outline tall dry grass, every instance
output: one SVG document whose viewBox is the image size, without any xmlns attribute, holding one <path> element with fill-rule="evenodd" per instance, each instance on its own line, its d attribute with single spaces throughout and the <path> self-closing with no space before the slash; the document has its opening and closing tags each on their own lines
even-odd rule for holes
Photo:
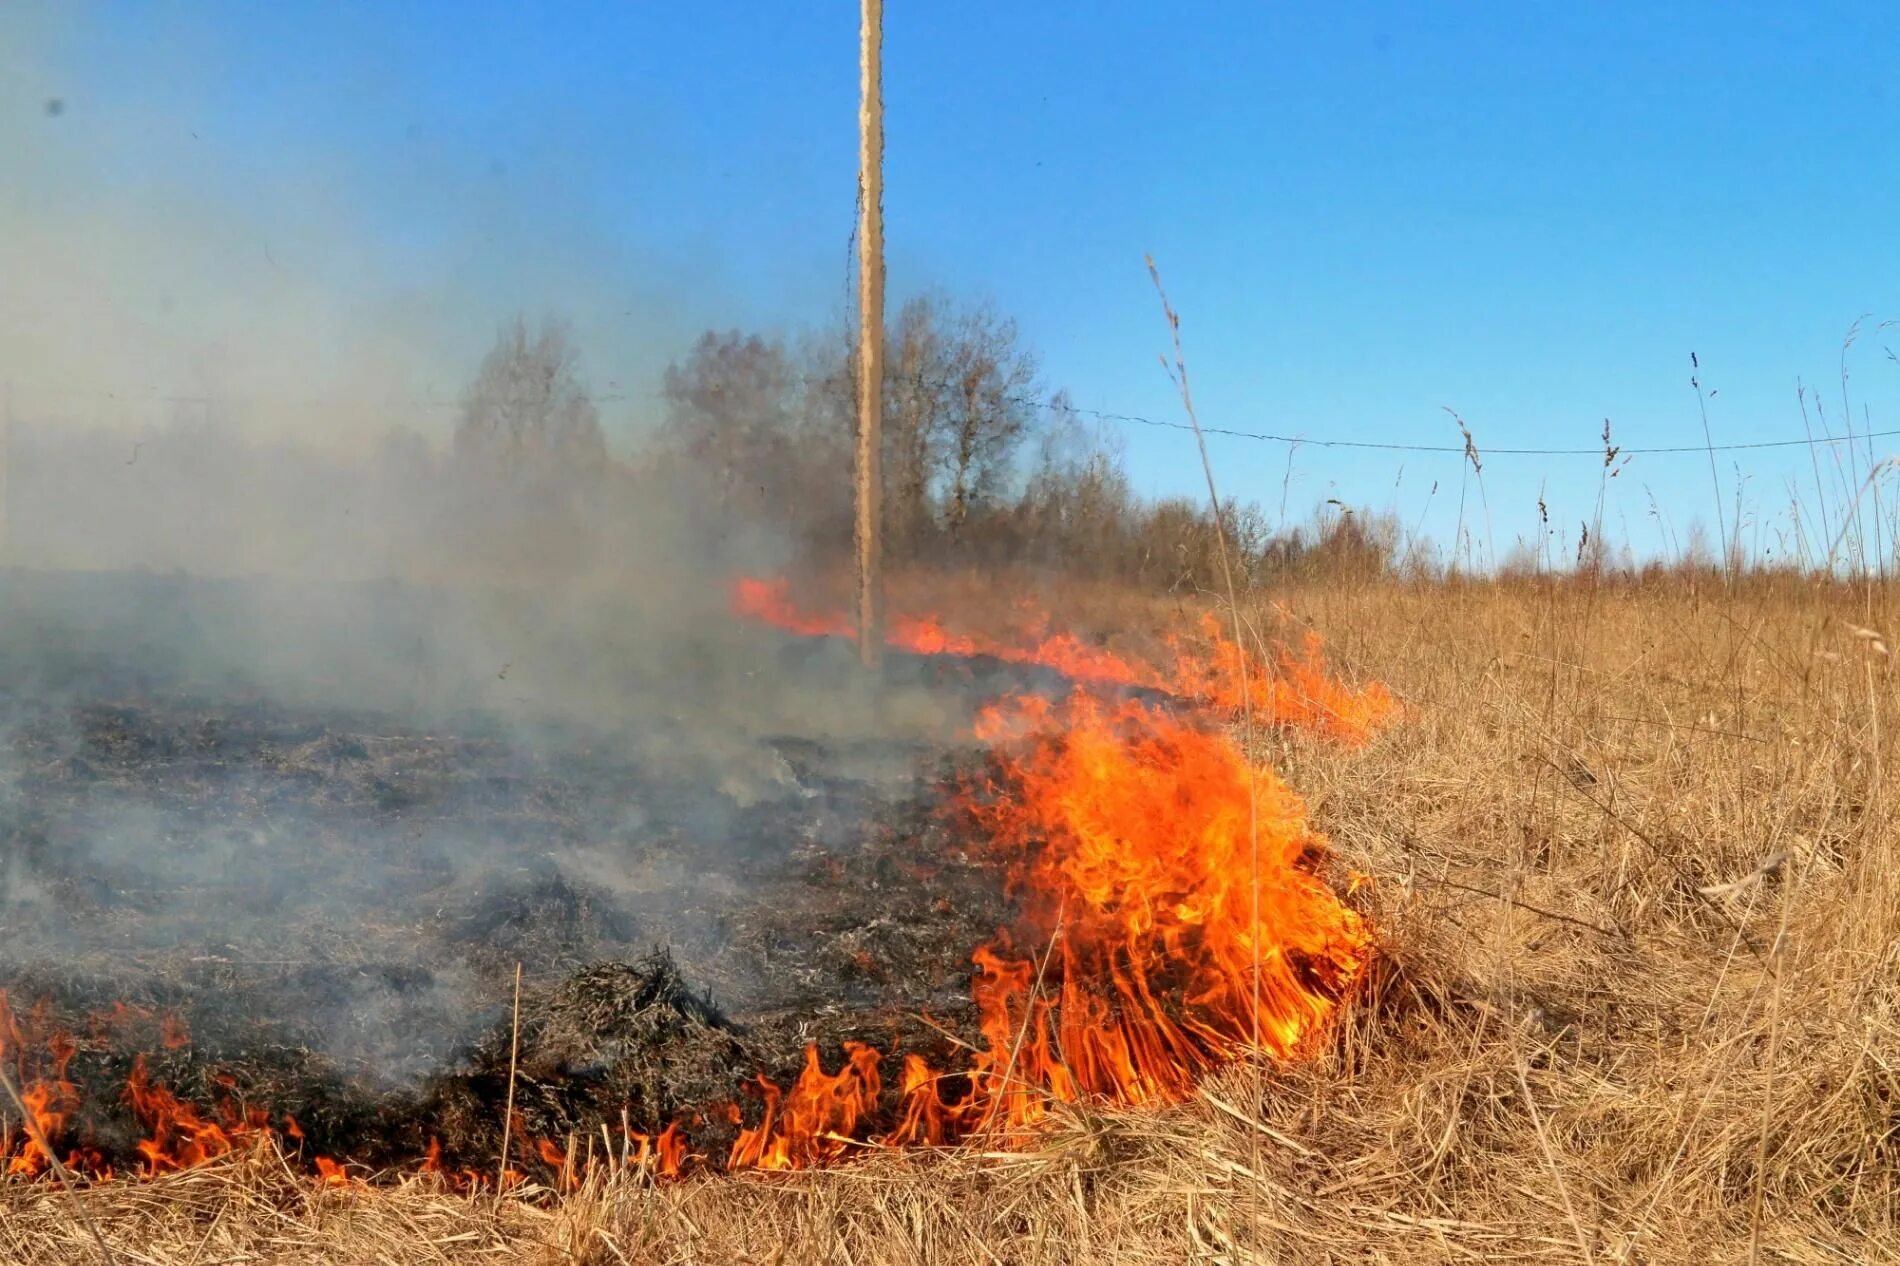
<svg viewBox="0 0 1900 1266">
<path fill-rule="evenodd" d="M 1383 581 L 1266 594 L 1318 625 L 1346 672 L 1381 676 L 1405 699 L 1405 720 L 1365 751 L 1345 752 L 1278 735 L 1258 740 L 1308 800 L 1345 862 L 1378 877 L 1369 897 L 1383 936 L 1382 966 L 1342 1032 L 1311 1063 L 1215 1077 L 1198 1100 L 1161 1112 L 1069 1112 L 1029 1154 L 876 1155 L 837 1172 L 649 1183 L 628 1175 L 550 1202 L 452 1197 L 417 1181 L 365 1191 L 320 1191 L 268 1153 L 150 1183 L 119 1184 L 85 1193 L 101 1229 L 124 1263 L 338 1262 L 857 1263 L 1503 1262 L 1868 1262 L 1900 1260 L 1900 845 L 1893 809 L 1895 605 L 1886 593 L 1793 582 L 1602 587 L 1574 581 L 1410 586 Z M 69 1196 L 42 1183 L 0 1187 L 0 1254 L 17 1261 L 81 1262 L 98 1256 Z M 1166 605 L 1077 595 L 1102 626 L 1172 619 Z"/>
</svg>

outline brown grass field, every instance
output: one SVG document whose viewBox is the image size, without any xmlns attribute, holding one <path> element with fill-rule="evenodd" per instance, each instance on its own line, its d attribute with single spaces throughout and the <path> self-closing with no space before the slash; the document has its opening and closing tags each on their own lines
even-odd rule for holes
<svg viewBox="0 0 1900 1266">
<path fill-rule="evenodd" d="M 452 1196 L 416 1177 L 356 1190 L 319 1189 L 268 1151 L 162 1179 L 69 1192 L 50 1182 L 0 1185 L 0 1257 L 39 1264 L 104 1260 L 94 1228 L 118 1262 L 192 1266 L 244 1263 L 882 1263 L 1668 1262 L 1900 1262 L 1900 840 L 1893 813 L 1895 607 L 1883 591 L 1756 577 L 1734 587 L 1676 579 L 1653 585 L 1353 583 L 1266 594 L 1321 630 L 1342 673 L 1385 680 L 1404 701 L 1404 718 L 1364 750 L 1342 751 L 1274 736 L 1263 754 L 1302 792 L 1345 864 L 1372 874 L 1381 966 L 1329 1047 L 1297 1066 L 1230 1068 L 1192 1101 L 1163 1111 L 1068 1112 L 1029 1151 L 881 1154 L 829 1172 L 651 1181 L 626 1173 L 564 1197 Z M 1177 617 L 1172 608 L 1097 596 L 1098 615 L 1132 626 Z"/>
</svg>

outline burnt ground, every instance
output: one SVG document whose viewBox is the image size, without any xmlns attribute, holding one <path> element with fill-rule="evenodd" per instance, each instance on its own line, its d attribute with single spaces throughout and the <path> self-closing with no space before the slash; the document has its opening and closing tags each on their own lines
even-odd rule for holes
<svg viewBox="0 0 1900 1266">
<path fill-rule="evenodd" d="M 750 1119 L 757 1109 L 739 1092 L 754 1074 L 789 1083 L 814 1040 L 835 1068 L 846 1039 L 917 1051 L 960 1064 L 945 1030 L 975 1039 L 969 952 L 1009 919 L 999 879 L 942 813 L 942 783 L 964 759 L 941 736 L 736 734 L 728 744 L 699 743 L 705 727 L 690 707 L 605 724 L 475 709 L 421 716 L 402 701 L 337 708 L 118 654 L 110 639 L 88 658 L 66 645 L 58 681 L 14 656 L 0 693 L 0 984 L 23 1013 L 34 1001 L 80 1040 L 71 1075 L 86 1091 L 71 1139 L 129 1163 L 138 1129 L 119 1089 L 140 1054 L 153 1076 L 183 1098 L 209 1105 L 225 1098 L 296 1117 L 312 1154 L 397 1166 L 421 1156 L 433 1138 L 448 1162 L 492 1167 L 503 1117 L 516 964 L 523 976 L 516 1104 L 530 1135 L 598 1134 L 601 1122 L 651 1131 L 737 1098 Z M 1007 689 L 1057 683 L 992 662 L 891 658 L 891 687 L 951 700 L 950 712 Z M 763 634 L 746 674 L 814 680 L 839 672 L 838 648 Z M 97 1019 L 113 1002 L 177 1017 L 190 1029 L 190 1043 L 168 1049 L 154 1021 Z M 731 1123 L 707 1122 L 691 1131 L 695 1150 L 721 1158 Z M 731 759 L 668 759 L 685 741 L 667 727 L 692 726 L 696 749 L 741 753 Z"/>
</svg>

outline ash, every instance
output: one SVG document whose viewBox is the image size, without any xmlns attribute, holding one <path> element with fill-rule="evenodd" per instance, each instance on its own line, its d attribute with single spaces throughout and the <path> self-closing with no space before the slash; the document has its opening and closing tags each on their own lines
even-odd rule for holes
<svg viewBox="0 0 1900 1266">
<path fill-rule="evenodd" d="M 601 1121 L 648 1131 L 699 1114 L 696 1147 L 733 1128 L 708 1115 L 760 1072 L 788 1081 L 809 1041 L 832 1059 L 845 1039 L 948 1055 L 953 1034 L 974 1039 L 968 953 L 1009 919 L 1000 882 L 939 811 L 959 723 L 1012 672 L 1020 689 L 1052 684 L 998 663 L 891 658 L 882 681 L 866 686 L 839 647 L 750 630 L 715 643 L 645 631 L 625 673 L 576 675 L 558 651 L 576 640 L 577 616 L 486 625 L 474 647 L 467 599 L 388 585 L 268 595 L 255 585 L 147 576 L 14 576 L 4 578 L 8 622 L 0 635 L 0 980 L 16 1006 L 42 1001 L 81 1041 L 71 1076 L 87 1090 L 83 1132 L 110 1157 L 136 1142 L 117 1092 L 135 1055 L 181 1097 L 228 1095 L 297 1118 L 311 1152 L 377 1164 L 404 1164 L 438 1141 L 447 1158 L 492 1158 L 502 1123 L 520 965 L 518 1112 L 537 1137 L 597 1133 Z M 172 1049 L 89 1019 L 117 1003 L 178 1017 L 192 1040 Z M 624 612 L 587 616 L 612 627 Z"/>
</svg>

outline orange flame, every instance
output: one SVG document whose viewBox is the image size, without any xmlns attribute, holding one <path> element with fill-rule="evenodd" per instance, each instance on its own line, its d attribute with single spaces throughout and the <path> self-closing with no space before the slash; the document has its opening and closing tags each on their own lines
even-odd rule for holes
<svg viewBox="0 0 1900 1266">
<path fill-rule="evenodd" d="M 850 620 L 840 615 L 818 615 L 801 611 L 791 599 L 789 583 L 782 578 L 767 579 L 743 577 L 735 581 L 731 596 L 731 605 L 735 614 L 763 622 L 803 636 L 856 637 Z"/>
<path fill-rule="evenodd" d="M 991 745 L 993 776 L 968 790 L 954 809 L 969 816 L 1002 865 L 1023 914 L 1016 930 L 975 951 L 972 991 L 985 1044 L 959 1073 L 942 1073 L 914 1052 L 903 1055 L 894 1124 L 874 1142 L 900 1146 L 947 1144 L 978 1131 L 1016 1132 L 1045 1116 L 1051 1103 L 1093 1098 L 1136 1105 L 1182 1098 L 1205 1071 L 1250 1049 L 1293 1058 L 1324 1030 L 1371 957 L 1371 928 L 1315 874 L 1327 845 L 1307 824 L 1303 801 L 1270 770 L 1250 762 L 1219 721 L 1244 708 L 1259 720 L 1349 743 L 1363 742 L 1397 711 L 1383 686 L 1350 688 L 1327 675 L 1314 633 L 1262 660 L 1227 638 L 1211 615 L 1200 627 L 1200 646 L 1171 641 L 1166 666 L 1131 659 L 1047 630 L 1047 617 L 1030 615 L 1033 641 L 1012 647 L 950 632 L 934 617 L 898 616 L 890 619 L 889 643 L 918 653 L 977 654 L 1060 669 L 1077 687 L 1064 701 L 1021 695 L 1000 700 L 980 714 L 975 737 Z M 758 1078 L 765 1109 L 758 1125 L 742 1131 L 726 1162 L 732 1168 L 798 1168 L 839 1159 L 878 1109 L 880 1060 L 875 1050 L 849 1043 L 844 1067 L 827 1074 L 813 1046 L 789 1092 Z M 851 636 L 847 621 L 799 609 L 783 581 L 744 580 L 735 587 L 734 610 L 801 634 Z M 1091 692 L 1100 685 L 1144 687 L 1199 704 L 1213 715 Z M 1037 948 L 1033 957 L 1012 948 L 1019 940 Z"/>
<path fill-rule="evenodd" d="M 857 1126 L 876 1109 L 882 1085 L 879 1071 L 880 1053 L 865 1043 L 845 1042 L 846 1061 L 836 1074 L 825 1074 L 816 1045 L 807 1045 L 804 1068 L 789 1093 L 784 1093 L 770 1080 L 760 1076 L 755 1084 L 765 1101 L 765 1111 L 757 1127 L 742 1129 L 727 1159 L 732 1168 L 789 1169 L 807 1167 L 839 1159 L 858 1137 Z"/>
<path fill-rule="evenodd" d="M 937 1069 L 916 1052 L 903 1052 L 897 1085 L 886 1087 L 880 1051 L 851 1041 L 834 1073 L 813 1044 L 789 1090 L 762 1076 L 751 1085 L 763 1109 L 750 1129 L 734 1103 L 710 1111 L 741 1128 L 724 1162 L 729 1168 L 794 1169 L 836 1162 L 867 1146 L 944 1146 L 981 1133 L 1007 1142 L 1048 1114 L 1051 1105 L 1091 1098 L 1134 1105 L 1182 1098 L 1207 1069 L 1252 1049 L 1294 1058 L 1324 1032 L 1371 958 L 1371 928 L 1317 876 L 1327 845 L 1307 824 L 1303 802 L 1272 771 L 1249 760 L 1220 722 L 1245 708 L 1254 718 L 1350 744 L 1364 741 L 1397 712 L 1383 686 L 1347 687 L 1327 674 L 1316 635 L 1252 656 L 1208 617 L 1195 643 L 1168 641 L 1166 662 L 1124 656 L 1048 628 L 1046 615 L 1026 614 L 1023 641 L 1009 645 L 951 631 L 935 616 L 893 616 L 890 643 L 921 654 L 977 655 L 1058 669 L 1076 685 L 1068 698 L 1006 697 L 979 714 L 975 737 L 991 746 L 989 777 L 966 786 L 951 806 L 987 843 L 1021 912 L 1017 925 L 974 951 L 971 988 L 983 1044 L 956 1070 Z M 20 1018 L 0 990 L 0 1063 L 16 1073 L 32 1130 L 0 1122 L 0 1170 L 29 1177 L 45 1172 L 81 1101 L 67 1070 L 79 1047 L 51 1026 L 44 1003 Z M 154 1083 L 143 1055 L 135 1059 L 123 1094 L 144 1135 L 137 1145 L 147 1176 L 184 1169 L 277 1134 L 266 1112 L 237 1102 L 233 1078 L 213 1078 L 230 1093 L 204 1111 Z M 807 636 L 852 636 L 849 619 L 800 609 L 783 580 L 740 579 L 733 588 L 734 611 Z M 191 1042 L 182 1020 L 118 1003 L 90 1020 L 95 1036 L 142 1029 L 147 1048 L 180 1049 Z M 693 1158 L 678 1121 L 652 1136 L 626 1129 L 621 1161 L 670 1178 Z M 511 1123 L 526 1160 L 548 1167 L 563 1190 L 577 1188 L 596 1162 L 529 1134 L 518 1114 Z M 440 1142 L 432 1138 L 418 1168 L 458 1190 L 494 1189 L 495 1172 L 445 1171 Z M 337 1160 L 313 1160 L 319 1185 L 361 1186 Z M 98 1152 L 78 1147 L 68 1164 L 97 1178 L 111 1175 Z M 1126 697 L 1129 685 L 1170 695 L 1168 703 Z M 284 1116 L 281 1133 L 301 1144 L 302 1127 Z M 502 1189 L 525 1182 L 520 1170 L 504 1168 Z M 1350 894 L 1373 881 L 1352 872 Z"/>
<path fill-rule="evenodd" d="M 189 1030 L 182 1018 L 169 1014 L 161 1018 L 161 1045 L 164 1049 L 173 1050 L 181 1049 L 190 1045 L 191 1041 Z"/>
<path fill-rule="evenodd" d="M 64 1133 L 80 1102 L 79 1088 L 68 1078 L 68 1068 L 79 1049 L 68 1035 L 51 1029 L 47 1004 L 38 1002 L 23 1020 L 12 1011 L 7 991 L 0 989 L 0 1063 L 7 1064 L 27 1118 L 16 1127 L 10 1119 L 0 1123 L 0 1158 L 8 1175 L 31 1177 L 45 1172 L 54 1162 L 50 1149 Z M 11 1111 L 0 1114 L 11 1119 Z"/>
<path fill-rule="evenodd" d="M 687 1141 L 679 1122 L 672 1122 L 656 1135 L 628 1130 L 627 1135 L 631 1148 L 628 1155 L 629 1165 L 639 1168 L 650 1168 L 659 1177 L 676 1177 L 684 1170 L 688 1157 Z"/>
<path fill-rule="evenodd" d="M 1284 1058 L 1326 1022 L 1368 957 L 1370 930 L 1310 869 L 1326 845 L 1306 824 L 1304 804 L 1270 769 L 1251 766 L 1229 736 L 1136 701 L 1107 705 L 1078 692 L 1059 708 L 1035 698 L 996 705 L 979 722 L 979 733 L 1000 743 L 1005 777 L 972 800 L 971 812 L 1009 863 L 1011 885 L 1024 904 L 1025 933 L 1054 946 L 1060 1020 L 1056 1038 L 1076 1090 L 1128 1102 L 1177 1097 L 1190 1089 L 1194 1075 L 1252 1045 Z M 1040 1082 L 1039 1053 L 1032 1042 L 1017 1076 Z M 1061 1077 L 1049 1089 L 1070 1097 Z"/>
<path fill-rule="evenodd" d="M 1038 698 L 1013 699 L 984 713 L 978 735 L 996 741 L 1001 774 L 964 803 L 1008 867 L 1009 883 L 1024 907 L 1019 933 L 1044 947 L 1034 959 L 1013 952 L 1005 939 L 977 949 L 972 990 L 985 1043 L 960 1077 L 945 1077 L 914 1053 L 904 1056 L 897 1125 L 877 1141 L 891 1145 L 938 1145 L 990 1128 L 1013 1134 L 1045 1117 L 1051 1103 L 1095 1098 L 1128 1105 L 1173 1101 L 1189 1094 L 1201 1073 L 1252 1048 L 1283 1059 L 1294 1056 L 1326 1026 L 1370 957 L 1371 929 L 1310 870 L 1326 846 L 1306 825 L 1303 804 L 1269 769 L 1251 768 L 1228 737 L 1136 701 L 1107 705 L 1080 691 L 1060 706 Z M 850 1044 L 846 1067 L 827 1075 L 814 1046 L 789 1093 L 761 1078 L 766 1110 L 757 1128 L 743 1131 L 727 1160 L 733 1168 L 799 1168 L 840 1158 L 879 1090 L 876 1052 Z M 967 1081 L 967 1093 L 946 1099 L 942 1086 Z"/>
<path fill-rule="evenodd" d="M 362 1189 L 368 1185 L 362 1180 L 350 1174 L 344 1165 L 326 1157 L 317 1157 L 314 1161 L 317 1185 L 327 1188 Z"/>
<path fill-rule="evenodd" d="M 1305 729 L 1348 744 L 1362 743 L 1397 714 L 1397 705 L 1387 689 L 1376 681 L 1355 689 L 1333 679 L 1325 670 L 1322 639 L 1310 629 L 1301 635 L 1299 652 L 1277 644 L 1266 657 L 1255 655 L 1227 636 L 1218 618 L 1207 612 L 1200 621 L 1198 646 L 1176 637 L 1167 640 L 1168 661 L 1156 662 L 1094 646 L 1069 633 L 1048 633 L 1048 615 L 1028 610 L 1018 618 L 1025 634 L 1021 642 L 1006 642 L 950 631 L 938 616 L 894 613 L 887 620 L 886 641 L 893 648 L 923 655 L 986 656 L 1006 662 L 1052 668 L 1079 685 L 1140 688 L 1167 693 L 1227 712 L 1249 711 L 1266 723 Z M 785 579 L 740 577 L 731 584 L 730 607 L 734 614 L 804 636 L 857 637 L 853 623 L 844 615 L 813 612 L 796 602 Z"/>
<path fill-rule="evenodd" d="M 146 1163 L 147 1176 L 189 1168 L 228 1153 L 250 1141 L 273 1133 L 262 1110 L 246 1109 L 226 1098 L 212 1115 L 206 1115 L 162 1086 L 153 1083 L 143 1056 L 136 1056 L 126 1087 L 126 1100 L 149 1136 L 135 1145 Z"/>
</svg>

